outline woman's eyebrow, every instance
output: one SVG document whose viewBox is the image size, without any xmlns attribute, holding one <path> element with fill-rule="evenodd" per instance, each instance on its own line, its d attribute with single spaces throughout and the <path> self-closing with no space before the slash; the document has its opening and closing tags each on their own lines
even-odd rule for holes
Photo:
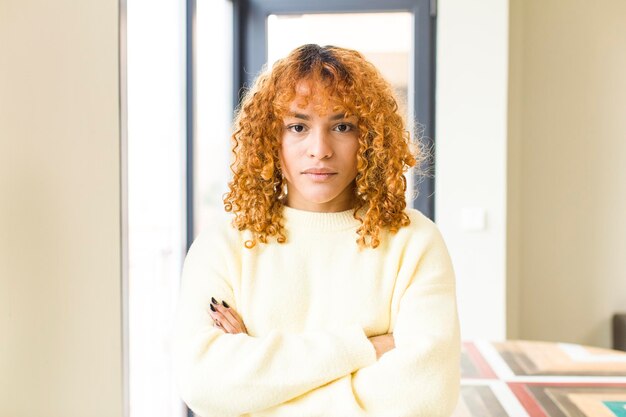
<svg viewBox="0 0 626 417">
<path fill-rule="evenodd" d="M 296 112 L 287 115 L 290 117 L 296 118 L 300 119 L 305 120 L 309 121 L 312 118 L 308 115 L 300 113 L 294 113 Z M 348 115 L 348 117 L 343 113 L 339 113 L 330 117 L 330 120 L 333 121 L 342 119 L 346 118 L 346 119 L 350 117 Z"/>
<path fill-rule="evenodd" d="M 298 118 L 299 119 L 306 120 L 310 120 L 310 116 L 300 113 L 294 113 L 296 112 L 288 114 L 288 117 Z"/>
<path fill-rule="evenodd" d="M 332 116 L 331 116 L 330 120 L 334 121 L 335 120 L 345 119 L 350 118 L 348 117 L 350 116 L 346 117 L 345 113 L 339 113 Z"/>
</svg>

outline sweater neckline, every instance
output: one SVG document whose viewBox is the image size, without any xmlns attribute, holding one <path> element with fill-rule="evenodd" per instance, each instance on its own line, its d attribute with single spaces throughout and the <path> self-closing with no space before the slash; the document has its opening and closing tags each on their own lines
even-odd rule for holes
<svg viewBox="0 0 626 417">
<path fill-rule="evenodd" d="M 315 212 L 292 208 L 283 204 L 283 217 L 285 220 L 285 226 L 288 231 L 299 229 L 312 229 L 320 231 L 334 231 L 355 228 L 361 223 L 353 217 L 354 209 L 350 209 L 339 212 Z"/>
</svg>

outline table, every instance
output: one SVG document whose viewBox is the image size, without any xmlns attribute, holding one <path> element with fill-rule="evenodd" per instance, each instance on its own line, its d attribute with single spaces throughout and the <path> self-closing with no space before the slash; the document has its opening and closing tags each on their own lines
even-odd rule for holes
<svg viewBox="0 0 626 417">
<path fill-rule="evenodd" d="M 556 343 L 539 341 L 511 340 L 500 342 L 473 340 L 464 342 L 462 347 L 461 368 L 462 377 L 460 398 L 453 417 L 626 417 L 626 352 L 567 343 Z"/>
</svg>

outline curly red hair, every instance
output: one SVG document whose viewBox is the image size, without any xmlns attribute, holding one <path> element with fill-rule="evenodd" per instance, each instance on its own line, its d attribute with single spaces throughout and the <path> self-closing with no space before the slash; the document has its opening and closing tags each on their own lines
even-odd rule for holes
<svg viewBox="0 0 626 417">
<path fill-rule="evenodd" d="M 346 113 L 358 117 L 359 147 L 357 155 L 357 173 L 354 189 L 354 217 L 362 223 L 357 231 L 359 247 L 377 247 L 380 243 L 380 235 L 382 228 L 394 232 L 410 223 L 406 212 L 405 192 L 407 185 L 403 174 L 421 159 L 419 150 L 413 154 L 410 149 L 417 145 L 411 142 L 411 135 L 406 129 L 390 84 L 382 77 L 378 70 L 357 51 L 331 46 L 321 46 L 309 44 L 295 49 L 285 58 L 277 61 L 272 68 L 260 74 L 253 85 L 245 94 L 235 119 L 232 150 L 235 159 L 231 167 L 233 178 L 224 197 L 225 211 L 236 213 L 232 224 L 239 230 L 249 230 L 253 237 L 244 244 L 250 249 L 258 242 L 267 243 L 269 237 L 273 237 L 280 243 L 287 241 L 282 216 L 284 178 L 281 174 L 279 155 L 284 116 L 288 113 L 288 107 L 296 95 L 296 85 L 303 80 L 312 81 L 312 85 L 322 85 L 323 98 L 338 102 Z"/>
</svg>

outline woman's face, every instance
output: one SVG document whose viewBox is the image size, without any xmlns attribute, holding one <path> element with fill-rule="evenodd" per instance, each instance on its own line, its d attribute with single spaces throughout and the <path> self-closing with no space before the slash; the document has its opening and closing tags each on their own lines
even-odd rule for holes
<svg viewBox="0 0 626 417">
<path fill-rule="evenodd" d="M 296 87 L 296 96 L 290 105 L 289 112 L 284 118 L 280 155 L 281 166 L 288 190 L 286 205 L 293 208 L 309 211 L 324 212 L 336 212 L 350 209 L 354 206 L 353 195 L 354 180 L 357 174 L 357 152 L 359 147 L 356 117 L 345 118 L 342 111 L 333 110 L 332 97 L 325 106 L 320 99 L 310 96 L 311 86 L 305 81 L 301 81 Z"/>
</svg>

